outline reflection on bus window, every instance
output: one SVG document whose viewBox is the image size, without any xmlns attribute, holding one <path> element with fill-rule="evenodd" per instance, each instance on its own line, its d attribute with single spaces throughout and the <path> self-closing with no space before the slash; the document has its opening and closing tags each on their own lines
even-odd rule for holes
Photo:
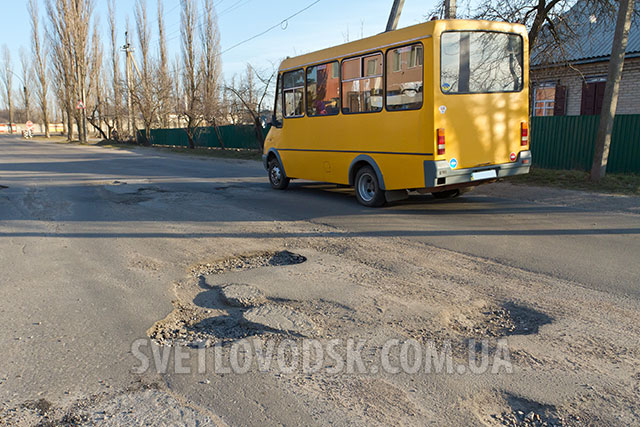
<svg viewBox="0 0 640 427">
<path fill-rule="evenodd" d="M 403 110 L 418 109 L 422 107 L 423 95 L 423 49 L 421 44 L 415 44 L 415 45 L 392 49 L 387 52 L 387 86 L 386 101 L 388 110 Z"/>
<path fill-rule="evenodd" d="M 485 31 L 468 31 L 464 32 L 444 32 L 441 37 L 441 90 L 445 93 L 479 93 L 518 92 L 523 89 L 523 44 L 522 37 L 518 35 Z"/>
<path fill-rule="evenodd" d="M 338 114 L 340 108 L 339 79 L 339 65 L 337 61 L 330 63 L 307 68 L 307 90 L 306 107 L 308 116 L 319 116 L 334 115 Z"/>
<path fill-rule="evenodd" d="M 343 76 L 342 79 L 342 110 L 344 114 L 352 113 L 377 112 L 382 110 L 383 102 L 383 58 L 381 53 L 347 60 L 342 63 Z"/>
<path fill-rule="evenodd" d="M 284 114 L 285 117 L 300 117 L 304 115 L 303 108 L 304 82 L 304 70 L 298 70 L 296 71 L 288 72 L 283 74 L 284 105 L 285 109 Z"/>
</svg>

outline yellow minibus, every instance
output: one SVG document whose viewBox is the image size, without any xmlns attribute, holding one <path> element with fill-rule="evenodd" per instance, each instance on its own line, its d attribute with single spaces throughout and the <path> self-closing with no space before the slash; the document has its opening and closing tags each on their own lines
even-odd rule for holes
<svg viewBox="0 0 640 427">
<path fill-rule="evenodd" d="M 380 206 L 387 202 L 406 198 L 409 191 L 430 192 L 437 198 L 455 197 L 462 188 L 490 182 L 502 177 L 528 173 L 531 162 L 529 147 L 528 118 L 529 106 L 528 81 L 529 55 L 526 29 L 523 25 L 498 22 L 462 20 L 435 20 L 327 49 L 284 60 L 279 68 L 272 127 L 265 140 L 263 160 L 272 188 L 285 189 L 291 179 L 303 179 L 353 186 L 358 201 L 365 206 Z"/>
</svg>

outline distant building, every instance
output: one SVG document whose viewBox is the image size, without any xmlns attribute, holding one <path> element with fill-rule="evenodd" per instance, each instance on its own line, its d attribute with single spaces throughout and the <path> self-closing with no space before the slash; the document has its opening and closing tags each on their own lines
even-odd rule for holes
<svg viewBox="0 0 640 427">
<path fill-rule="evenodd" d="M 548 28 L 541 34 L 539 42 L 531 55 L 532 109 L 533 116 L 571 115 L 598 115 L 601 111 L 615 26 L 615 18 L 610 17 L 604 18 L 590 12 L 578 4 L 566 16 L 567 27 L 575 34 L 561 47 L 549 48 L 550 44 L 545 43 L 545 38 L 549 40 Z M 636 10 L 629 37 L 619 95 L 617 114 L 640 114 L 640 4 L 637 4 Z"/>
</svg>

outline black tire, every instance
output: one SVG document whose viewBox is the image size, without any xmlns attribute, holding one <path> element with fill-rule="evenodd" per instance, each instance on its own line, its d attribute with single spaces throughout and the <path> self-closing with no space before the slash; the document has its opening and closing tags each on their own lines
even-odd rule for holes
<svg viewBox="0 0 640 427">
<path fill-rule="evenodd" d="M 356 197 L 358 202 L 364 206 L 369 207 L 379 207 L 384 205 L 386 201 L 384 192 L 380 187 L 376 173 L 370 166 L 363 166 L 357 171 L 354 183 Z"/>
<path fill-rule="evenodd" d="M 270 183 L 273 189 L 282 190 L 286 189 L 290 183 L 290 179 L 285 175 L 281 165 L 277 159 L 273 157 L 268 163 L 268 174 Z"/>
<path fill-rule="evenodd" d="M 447 190 L 439 192 L 436 192 L 432 193 L 432 196 L 437 199 L 446 199 L 455 198 L 461 195 L 461 191 L 458 189 L 455 189 L 451 190 Z"/>
</svg>

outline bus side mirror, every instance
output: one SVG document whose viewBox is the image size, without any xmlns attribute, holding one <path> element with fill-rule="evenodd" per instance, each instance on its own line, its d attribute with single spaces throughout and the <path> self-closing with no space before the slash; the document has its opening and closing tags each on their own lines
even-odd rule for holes
<svg viewBox="0 0 640 427">
<path fill-rule="evenodd" d="M 271 122 L 274 127 L 278 128 L 282 128 L 282 121 L 281 121 L 276 118 L 276 114 L 274 113 L 272 117 L 272 118 Z"/>
</svg>

